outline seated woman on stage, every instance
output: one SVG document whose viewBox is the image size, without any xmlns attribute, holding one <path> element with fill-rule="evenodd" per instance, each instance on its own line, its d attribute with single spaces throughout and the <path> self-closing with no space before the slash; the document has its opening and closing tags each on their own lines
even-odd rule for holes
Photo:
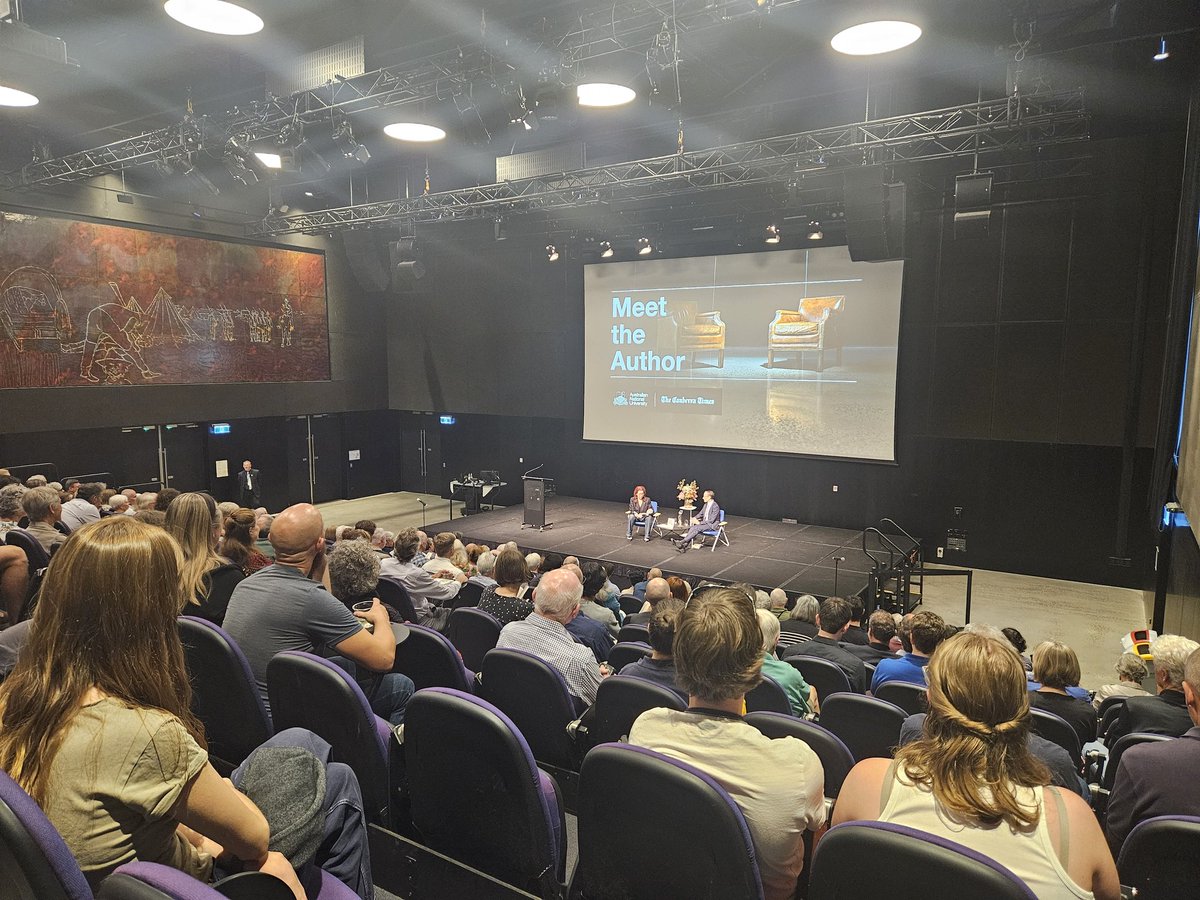
<svg viewBox="0 0 1200 900">
<path fill-rule="evenodd" d="M 627 514 L 627 540 L 632 540 L 634 527 L 645 527 L 646 531 L 644 540 L 649 542 L 651 529 L 646 522 L 654 516 L 652 504 L 644 486 L 638 485 L 635 489 L 629 503 Z"/>
</svg>

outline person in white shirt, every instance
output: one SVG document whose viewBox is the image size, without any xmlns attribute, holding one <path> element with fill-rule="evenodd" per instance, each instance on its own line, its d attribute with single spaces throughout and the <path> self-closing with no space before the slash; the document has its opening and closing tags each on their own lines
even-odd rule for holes
<svg viewBox="0 0 1200 900">
<path fill-rule="evenodd" d="M 406 590 L 417 614 L 426 614 L 432 607 L 441 605 L 457 596 L 461 586 L 467 579 L 462 572 L 437 576 L 422 568 L 415 566 L 412 561 L 419 543 L 418 532 L 410 527 L 397 535 L 393 552 L 393 558 L 382 560 L 380 576 L 400 583 Z"/>
<path fill-rule="evenodd" d="M 433 541 L 433 549 L 436 555 L 429 558 L 421 568 L 433 575 L 446 572 L 456 577 L 464 574 L 463 570 L 454 564 L 451 559 L 454 553 L 457 539 L 453 533 L 443 532 L 436 535 Z"/>
<path fill-rule="evenodd" d="M 61 520 L 72 532 L 85 525 L 100 519 L 100 498 L 105 488 L 102 483 L 87 483 L 79 486 L 75 497 L 62 505 Z"/>
<path fill-rule="evenodd" d="M 629 733 L 629 743 L 656 751 L 704 771 L 724 788 L 741 809 L 753 839 L 765 898 L 772 900 L 793 898 L 804 862 L 803 831 L 818 831 L 825 826 L 824 773 L 817 755 L 805 744 L 792 736 L 773 740 L 742 720 L 745 694 L 761 682 L 762 635 L 751 599 L 741 589 L 715 586 L 698 589 L 676 618 L 673 648 L 677 682 L 689 695 L 688 710 L 652 709 L 639 716 Z"/>
</svg>

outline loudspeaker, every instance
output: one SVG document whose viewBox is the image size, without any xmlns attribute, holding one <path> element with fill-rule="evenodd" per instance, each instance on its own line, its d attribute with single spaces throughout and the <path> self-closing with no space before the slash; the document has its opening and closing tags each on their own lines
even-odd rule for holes
<svg viewBox="0 0 1200 900">
<path fill-rule="evenodd" d="M 415 237 L 403 237 L 389 244 L 389 256 L 393 290 L 399 290 L 409 286 L 415 281 L 424 277 L 426 270 L 421 258 L 422 252 Z"/>
<path fill-rule="evenodd" d="M 903 254 L 906 205 L 906 190 L 904 184 L 884 184 L 882 166 L 874 166 L 848 171 L 844 177 L 844 202 L 848 248 L 853 261 L 872 261 L 900 258 Z"/>
<path fill-rule="evenodd" d="M 349 230 L 342 232 L 343 244 L 351 270 L 362 289 L 369 292 L 382 292 L 388 289 L 390 281 L 387 252 L 383 233 L 373 229 Z"/>
<path fill-rule="evenodd" d="M 982 237 L 988 234 L 990 225 L 993 179 L 993 173 L 978 173 L 957 176 L 955 186 L 954 235 L 956 239 L 966 237 Z"/>
</svg>

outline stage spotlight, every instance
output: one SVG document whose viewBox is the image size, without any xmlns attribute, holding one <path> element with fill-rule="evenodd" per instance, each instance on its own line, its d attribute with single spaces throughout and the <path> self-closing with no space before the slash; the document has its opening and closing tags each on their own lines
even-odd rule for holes
<svg viewBox="0 0 1200 900">
<path fill-rule="evenodd" d="M 355 140 L 351 126 L 348 121 L 343 121 L 335 129 L 333 135 L 333 143 L 346 160 L 354 160 L 364 164 L 370 159 L 370 154 L 366 147 L 360 144 Z"/>
<path fill-rule="evenodd" d="M 551 243 L 546 246 L 547 258 L 549 262 L 553 262 L 559 260 L 560 254 L 557 246 Z"/>
<path fill-rule="evenodd" d="M 624 105 L 633 101 L 636 97 L 636 91 L 624 85 L 607 82 L 586 82 L 578 85 L 576 91 L 579 105 L 587 107 L 612 107 Z"/>
<path fill-rule="evenodd" d="M 525 121 L 530 109 L 524 94 L 523 88 L 519 81 L 512 80 L 500 87 L 500 94 L 502 106 L 510 124 L 522 124 L 529 128 Z"/>
<path fill-rule="evenodd" d="M 1157 51 L 1153 56 L 1153 61 L 1162 61 L 1168 59 L 1170 54 L 1164 35 L 1160 40 Z"/>
<path fill-rule="evenodd" d="M 764 242 L 768 244 L 778 244 L 781 239 L 781 234 L 779 226 L 773 223 L 766 226 Z"/>
<path fill-rule="evenodd" d="M 861 56 L 882 54 L 900 49 L 913 43 L 921 37 L 922 29 L 913 22 L 889 20 L 891 21 L 871 21 L 855 25 L 838 32 L 830 41 L 834 50 L 847 55 Z"/>
<path fill-rule="evenodd" d="M 36 95 L 15 88 L 0 84 L 0 106 L 11 107 L 30 107 L 38 104 L 39 100 Z"/>
<path fill-rule="evenodd" d="M 643 236 L 638 239 L 637 244 L 637 251 L 638 255 L 645 256 L 650 254 L 654 251 L 654 247 L 649 237 Z"/>
<path fill-rule="evenodd" d="M 224 154 L 223 161 L 228 172 L 235 180 L 247 186 L 257 184 L 259 180 L 258 176 L 239 155 L 232 151 L 228 151 Z"/>
<path fill-rule="evenodd" d="M 220 189 L 199 169 L 189 160 L 185 159 L 180 162 L 179 167 L 180 173 L 194 183 L 202 187 L 214 196 L 220 196 Z"/>
<path fill-rule="evenodd" d="M 820 240 L 824 238 L 823 231 L 820 222 L 814 219 L 809 222 L 807 238 L 810 240 Z"/>
<path fill-rule="evenodd" d="M 605 259 L 610 258 L 614 255 L 614 249 L 611 241 L 605 240 L 600 243 L 601 250 L 600 257 Z"/>
<path fill-rule="evenodd" d="M 494 221 L 494 239 L 497 241 L 506 240 L 508 236 L 507 234 L 506 221 L 501 217 L 497 217 Z"/>
<path fill-rule="evenodd" d="M 384 133 L 394 139 L 407 142 L 419 142 L 424 143 L 440 141 L 446 137 L 446 131 L 439 127 L 429 124 L 414 122 L 397 122 L 385 126 Z"/>
</svg>

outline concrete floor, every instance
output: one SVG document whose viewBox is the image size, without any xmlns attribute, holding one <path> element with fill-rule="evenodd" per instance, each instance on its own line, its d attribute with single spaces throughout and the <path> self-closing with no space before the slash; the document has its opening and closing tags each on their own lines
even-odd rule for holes
<svg viewBox="0 0 1200 900">
<path fill-rule="evenodd" d="M 1041 640 L 1061 640 L 1073 648 L 1080 659 L 1083 687 L 1091 690 L 1116 680 L 1113 667 L 1122 651 L 1121 638 L 1132 630 L 1148 626 L 1142 592 L 1138 590 L 974 569 L 972 589 L 972 621 L 1017 628 L 1027 641 L 1029 654 Z M 952 623 L 962 624 L 964 620 L 965 579 L 945 577 L 926 578 L 924 605 Z M 956 567 L 937 566 L 951 571 Z"/>
<path fill-rule="evenodd" d="M 455 519 L 460 516 L 464 504 L 458 501 L 450 502 L 437 495 L 408 492 L 394 492 L 350 500 L 333 501 L 317 505 L 324 518 L 326 526 L 347 524 L 351 525 L 363 519 L 371 519 L 378 527 L 396 533 L 408 527 L 423 528 L 423 522 L 434 523 L 446 520 L 452 507 Z M 422 500 L 426 503 L 423 516 Z"/>
</svg>

